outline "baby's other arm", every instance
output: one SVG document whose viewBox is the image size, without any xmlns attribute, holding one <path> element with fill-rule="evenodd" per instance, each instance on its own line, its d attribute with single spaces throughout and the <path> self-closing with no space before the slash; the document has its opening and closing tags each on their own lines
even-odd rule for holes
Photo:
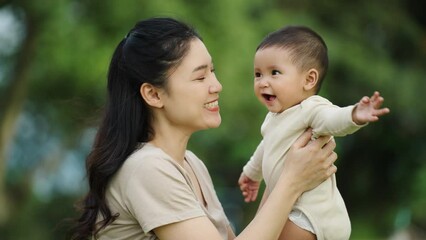
<svg viewBox="0 0 426 240">
<path fill-rule="evenodd" d="M 238 181 L 238 183 L 242 192 L 245 202 L 251 202 L 256 200 L 261 180 L 262 180 L 262 171 L 263 151 L 264 153 L 263 144 L 262 140 L 253 154 L 250 159 L 243 168 L 243 170 Z"/>
</svg>

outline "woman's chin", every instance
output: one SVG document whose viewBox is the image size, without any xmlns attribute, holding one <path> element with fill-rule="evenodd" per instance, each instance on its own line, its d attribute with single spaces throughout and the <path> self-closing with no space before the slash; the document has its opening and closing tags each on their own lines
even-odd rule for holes
<svg viewBox="0 0 426 240">
<path fill-rule="evenodd" d="M 221 119 L 220 114 L 217 118 L 211 121 L 208 121 L 210 122 L 206 125 L 209 126 L 206 128 L 217 128 L 219 127 L 221 123 Z"/>
</svg>

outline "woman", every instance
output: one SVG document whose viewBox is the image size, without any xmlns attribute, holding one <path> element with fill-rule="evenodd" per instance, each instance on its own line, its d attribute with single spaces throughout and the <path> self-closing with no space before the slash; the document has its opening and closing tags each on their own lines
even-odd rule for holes
<svg viewBox="0 0 426 240">
<path fill-rule="evenodd" d="M 153 18 L 138 22 L 116 49 L 111 62 L 108 77 L 108 99 L 105 115 L 97 134 L 93 148 L 87 159 L 86 165 L 90 189 L 82 204 L 82 214 L 73 232 L 73 239 L 86 239 L 94 237 L 101 239 L 208 239 L 277 239 L 294 202 L 303 192 L 316 186 L 337 170 L 333 163 L 336 159 L 333 142 L 328 143 L 325 137 L 309 144 L 310 132 L 305 133 L 291 148 L 286 165 L 285 171 L 264 206 L 241 234 L 235 237 L 216 195 L 208 172 L 203 163 L 191 152 L 186 149 L 190 136 L 196 131 L 218 127 L 221 122 L 218 101 L 222 86 L 215 77 L 212 59 L 198 34 L 189 26 L 170 18 Z"/>
</svg>

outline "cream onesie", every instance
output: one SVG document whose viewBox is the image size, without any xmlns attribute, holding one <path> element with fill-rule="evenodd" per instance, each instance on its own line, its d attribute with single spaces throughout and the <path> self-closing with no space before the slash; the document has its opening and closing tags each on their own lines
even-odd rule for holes
<svg viewBox="0 0 426 240">
<path fill-rule="evenodd" d="M 263 177 L 268 190 L 271 191 L 274 187 L 282 171 L 284 160 L 284 156 L 291 146 L 304 131 L 311 126 L 314 137 L 325 135 L 340 136 L 344 136 L 352 133 L 364 126 L 357 125 L 352 120 L 352 112 L 355 105 L 348 106 L 342 108 L 334 105 L 326 99 L 318 95 L 314 95 L 306 99 L 299 104 L 292 107 L 281 113 L 268 113 L 261 127 L 261 131 L 263 139 L 250 159 L 243 169 L 244 173 L 251 179 L 260 181 Z M 314 189 L 303 194 L 294 205 L 293 210 L 289 217 L 294 222 L 301 227 L 310 230 L 310 226 L 316 235 L 318 240 L 340 240 L 349 239 L 351 231 L 351 225 L 344 201 L 337 188 L 335 175 L 334 175 Z M 297 219 L 296 215 L 301 212 L 306 216 L 308 227 L 306 227 L 304 222 Z"/>
</svg>

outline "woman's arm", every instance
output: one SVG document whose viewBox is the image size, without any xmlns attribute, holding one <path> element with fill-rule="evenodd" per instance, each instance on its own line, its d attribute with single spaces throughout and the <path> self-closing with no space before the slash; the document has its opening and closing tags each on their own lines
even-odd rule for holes
<svg viewBox="0 0 426 240">
<path fill-rule="evenodd" d="M 228 225 L 228 240 L 232 240 L 236 238 L 234 237 L 236 237 L 234 232 L 230 225 Z"/>
<path fill-rule="evenodd" d="M 201 239 L 208 240 L 223 240 L 218 231 L 213 224 L 208 218 L 204 216 L 190 219 L 183 221 L 170 224 L 159 227 L 153 230 L 159 239 L 164 240 L 197 240 Z"/>
<path fill-rule="evenodd" d="M 259 211 L 265 203 L 268 198 L 268 194 L 269 190 L 267 186 L 266 186 L 264 191 L 260 202 L 258 208 L 257 212 L 259 212 Z"/>
<path fill-rule="evenodd" d="M 288 152 L 283 172 L 274 189 L 263 206 L 249 225 L 235 239 L 271 240 L 278 238 L 290 212 L 296 200 L 302 193 L 315 187 L 332 175 L 337 169 L 333 163 L 337 159 L 337 155 L 333 152 L 335 145 L 334 141 L 329 141 L 329 137 L 321 137 L 310 143 L 311 131 L 307 131 L 295 142 Z M 200 239 L 211 240 L 222 240 L 217 230 L 207 217 L 199 217 L 163 226 L 155 229 L 154 231 L 159 238 L 163 240 L 171 239 L 178 240 Z"/>
</svg>

